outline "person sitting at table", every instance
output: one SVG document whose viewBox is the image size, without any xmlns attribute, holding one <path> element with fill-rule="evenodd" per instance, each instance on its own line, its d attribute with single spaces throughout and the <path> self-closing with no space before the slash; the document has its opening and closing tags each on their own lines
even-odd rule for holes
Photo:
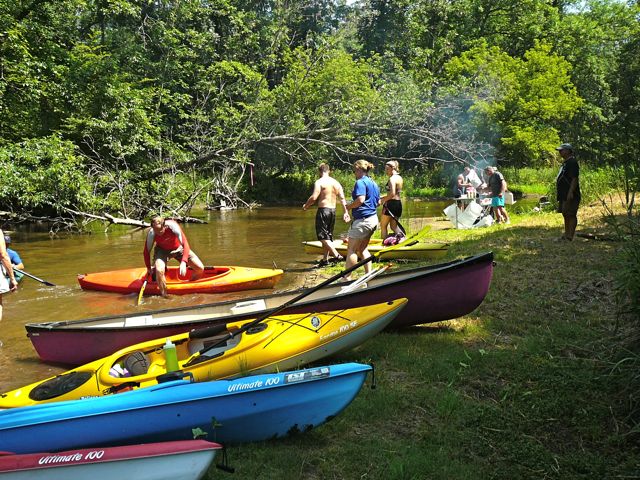
<svg viewBox="0 0 640 480">
<path fill-rule="evenodd" d="M 464 182 L 468 185 L 467 189 L 467 193 L 471 193 L 471 192 L 475 194 L 482 185 L 482 181 L 476 172 L 475 169 L 470 167 L 471 166 L 466 166 L 463 171 L 464 178 Z"/>
<path fill-rule="evenodd" d="M 453 197 L 455 198 L 459 198 L 463 195 L 465 194 L 465 189 L 467 185 L 465 182 L 465 180 L 464 176 L 461 172 L 457 177 L 453 187 Z"/>
<path fill-rule="evenodd" d="M 453 196 L 456 200 L 466 194 L 466 190 L 471 184 L 466 183 L 464 175 L 462 173 L 457 176 L 453 189 Z M 465 209 L 464 202 L 458 201 L 457 204 L 459 209 L 463 210 Z"/>
</svg>

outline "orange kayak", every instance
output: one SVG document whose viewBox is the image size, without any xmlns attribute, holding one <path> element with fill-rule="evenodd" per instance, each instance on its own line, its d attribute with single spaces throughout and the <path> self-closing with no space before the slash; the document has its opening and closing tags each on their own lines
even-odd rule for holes
<svg viewBox="0 0 640 480">
<path fill-rule="evenodd" d="M 168 294 L 220 293 L 254 289 L 260 289 L 273 288 L 283 275 L 283 270 L 277 269 L 267 269 L 233 266 L 205 267 L 204 274 L 200 279 L 191 281 L 189 270 L 186 278 L 179 278 L 179 266 L 167 267 L 166 277 L 167 281 L 167 290 Z M 142 286 L 146 273 L 146 268 L 132 268 L 126 269 L 77 275 L 81 289 L 105 291 L 119 293 L 138 293 Z M 145 288 L 144 293 L 148 295 L 160 294 L 156 281 L 149 281 Z"/>
</svg>

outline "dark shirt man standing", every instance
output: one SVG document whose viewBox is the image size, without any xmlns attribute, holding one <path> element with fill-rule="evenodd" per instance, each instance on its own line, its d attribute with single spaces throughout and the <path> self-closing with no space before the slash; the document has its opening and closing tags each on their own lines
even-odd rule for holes
<svg viewBox="0 0 640 480">
<path fill-rule="evenodd" d="M 560 169 L 556 179 L 556 189 L 558 204 L 558 212 L 562 213 L 564 221 L 564 233 L 560 240 L 572 241 L 573 239 L 577 225 L 577 212 L 581 198 L 581 194 L 579 184 L 579 166 L 574 154 L 574 150 L 571 144 L 564 143 L 556 148 L 564 161 Z"/>
<path fill-rule="evenodd" d="M 491 206 L 494 212 L 496 223 L 510 224 L 510 219 L 505 209 L 505 201 L 504 194 L 507 189 L 507 185 L 503 175 L 493 166 L 488 166 L 483 170 L 488 177 L 487 182 L 487 189 L 491 195 Z"/>
</svg>

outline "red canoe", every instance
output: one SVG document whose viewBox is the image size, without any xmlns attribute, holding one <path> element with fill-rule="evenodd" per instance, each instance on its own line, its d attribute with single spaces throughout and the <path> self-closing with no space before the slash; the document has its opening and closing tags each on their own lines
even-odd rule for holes
<svg viewBox="0 0 640 480">
<path fill-rule="evenodd" d="M 186 440 L 113 447 L 101 447 L 52 453 L 14 454 L 0 451 L 0 477 L 7 480 L 15 479 L 70 480 L 131 478 L 138 480 L 196 480 L 204 477 L 218 450 L 223 448 L 218 444 L 202 440 Z"/>
<path fill-rule="evenodd" d="M 167 268 L 167 293 L 172 294 L 221 293 L 255 289 L 273 288 L 283 275 L 283 271 L 279 269 L 267 269 L 233 266 L 205 267 L 203 278 L 192 281 L 187 278 L 179 278 L 179 267 L 172 266 Z M 146 268 L 131 268 L 126 269 L 78 275 L 78 281 L 82 289 L 103 291 L 128 294 L 140 292 L 146 273 Z M 148 281 L 143 294 L 150 295 L 156 295 L 160 293 L 157 283 L 153 281 Z"/>
<path fill-rule="evenodd" d="M 287 302 L 310 289 L 303 289 L 206 304 L 91 318 L 79 320 L 32 323 L 25 324 L 26 332 L 39 356 L 44 361 L 73 365 L 81 365 L 110 354 L 129 345 L 185 332 L 194 329 L 256 317 Z M 365 286 L 345 293 L 343 288 L 353 283 L 340 282 L 326 286 L 287 308 L 282 314 L 304 313 L 352 308 L 378 303 L 401 297 L 409 298 L 408 304 L 390 324 L 390 328 L 398 328 L 453 319 L 470 313 L 482 303 L 489 290 L 493 271 L 493 253 L 487 253 L 449 262 L 387 273 L 369 280 Z"/>
</svg>

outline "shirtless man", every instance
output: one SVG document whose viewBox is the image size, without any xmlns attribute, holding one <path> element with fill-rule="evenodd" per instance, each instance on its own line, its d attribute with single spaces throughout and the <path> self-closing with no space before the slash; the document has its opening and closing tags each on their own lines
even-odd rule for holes
<svg viewBox="0 0 640 480">
<path fill-rule="evenodd" d="M 330 167 L 325 163 L 321 163 L 318 169 L 320 178 L 315 182 L 313 192 L 303 206 L 304 211 L 317 202 L 318 207 L 315 222 L 317 238 L 323 244 L 323 258 L 318 265 L 323 266 L 328 264 L 330 255 L 337 261 L 341 261 L 343 258 L 332 245 L 336 213 L 336 201 L 339 199 L 344 209 L 343 220 L 349 223 L 350 217 L 346 205 L 346 201 L 343 189 L 339 182 L 330 176 Z"/>
</svg>

